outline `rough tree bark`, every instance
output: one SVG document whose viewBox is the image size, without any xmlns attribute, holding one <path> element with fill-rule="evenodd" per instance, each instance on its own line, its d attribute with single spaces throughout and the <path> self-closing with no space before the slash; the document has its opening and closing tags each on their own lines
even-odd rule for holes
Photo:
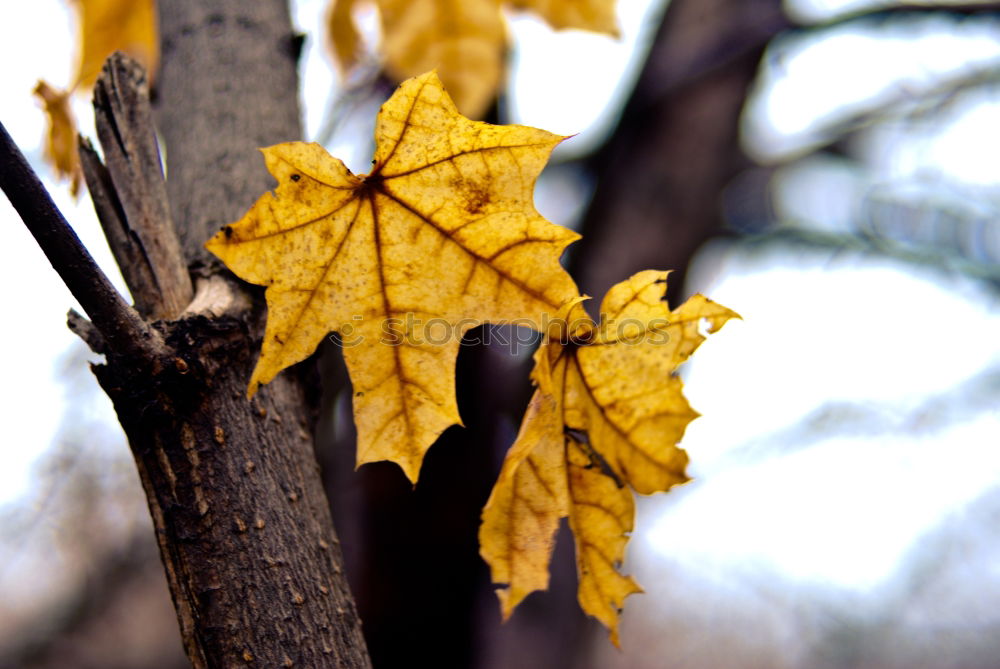
<svg viewBox="0 0 1000 669">
<path fill-rule="evenodd" d="M 142 73 L 122 57 L 113 58 L 106 67 L 95 100 L 107 170 L 92 151 L 83 150 L 89 185 L 95 188 L 95 204 L 139 309 L 127 307 L 90 259 L 4 131 L 0 167 L 3 188 L 93 323 L 73 315 L 70 325 L 107 359 L 93 370 L 112 401 L 128 438 L 146 494 L 187 653 L 194 667 L 247 666 L 370 667 L 313 451 L 311 410 L 315 397 L 293 373 L 286 373 L 248 402 L 245 386 L 257 352 L 263 323 L 262 291 L 234 281 L 200 247 L 215 228 L 234 219 L 270 186 L 256 147 L 299 138 L 296 73 L 297 39 L 292 32 L 285 0 L 238 1 L 160 1 L 164 67 L 158 89 L 161 126 L 166 142 L 169 206 L 159 167 Z M 193 303 L 188 275 L 189 267 L 197 278 Z M 176 212 L 177 232 L 168 216 Z"/>
</svg>

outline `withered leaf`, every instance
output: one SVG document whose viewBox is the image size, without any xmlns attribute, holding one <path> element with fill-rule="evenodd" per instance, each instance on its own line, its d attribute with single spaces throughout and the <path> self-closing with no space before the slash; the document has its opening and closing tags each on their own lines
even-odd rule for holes
<svg viewBox="0 0 1000 669">
<path fill-rule="evenodd" d="M 533 207 L 533 186 L 553 147 L 564 138 L 524 126 L 493 126 L 460 116 L 434 72 L 406 81 L 385 104 L 377 117 L 375 165 L 369 175 L 357 176 L 315 144 L 287 143 L 262 150 L 269 170 L 280 183 L 276 190 L 261 197 L 242 219 L 219 232 L 206 246 L 242 279 L 267 286 L 268 319 L 261 355 L 250 381 L 249 394 L 286 367 L 306 358 L 331 329 L 342 334 L 345 358 L 354 389 L 354 411 L 358 434 L 358 464 L 380 460 L 396 461 L 412 481 L 416 481 L 424 454 L 444 429 L 460 422 L 454 388 L 454 366 L 462 335 L 477 324 L 493 322 L 539 323 L 578 293 L 574 283 L 559 264 L 559 255 L 578 235 L 542 218 Z"/>
<path fill-rule="evenodd" d="M 672 312 L 664 301 L 666 272 L 644 271 L 611 288 L 602 303 L 600 323 L 591 322 L 577 300 L 563 306 L 563 329 L 549 332 L 549 340 L 536 352 L 533 376 L 537 389 L 484 512 L 480 535 L 481 553 L 491 568 L 505 618 L 528 593 L 547 587 L 547 570 L 559 518 L 568 516 L 575 537 L 581 607 L 608 627 L 612 641 L 618 643 L 618 613 L 628 595 L 642 590 L 632 579 L 619 573 L 634 516 L 632 491 L 645 494 L 663 491 L 686 480 L 687 454 L 677 446 L 689 422 L 697 416 L 682 394 L 682 384 L 674 372 L 705 339 L 700 329 L 705 322 L 712 333 L 737 314 L 698 294 Z"/>
</svg>

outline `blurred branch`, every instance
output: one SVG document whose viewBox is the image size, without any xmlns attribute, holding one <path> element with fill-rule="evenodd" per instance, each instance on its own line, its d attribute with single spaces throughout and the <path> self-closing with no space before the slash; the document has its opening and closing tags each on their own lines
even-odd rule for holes
<svg viewBox="0 0 1000 669">
<path fill-rule="evenodd" d="M 919 405 L 905 411 L 891 405 L 869 400 L 827 400 L 793 423 L 736 444 L 716 466 L 716 472 L 733 470 L 788 456 L 838 437 L 873 439 L 881 437 L 892 438 L 915 438 L 947 429 L 992 413 L 1000 400 L 1000 366 L 993 364 L 954 385 L 922 397 Z"/>
<path fill-rule="evenodd" d="M 876 254 L 888 258 L 923 267 L 929 267 L 948 272 L 956 272 L 982 281 L 993 290 L 1000 291 L 1000 264 L 977 262 L 953 253 L 943 253 L 938 246 L 905 246 L 894 241 L 865 232 L 857 234 L 839 234 L 798 227 L 780 226 L 762 233 L 743 236 L 739 243 L 751 247 L 783 243 L 800 247 L 838 252 L 851 251 Z"/>
<path fill-rule="evenodd" d="M 1000 65 L 994 65 L 984 68 L 979 68 L 943 77 L 940 81 L 923 91 L 915 92 L 901 87 L 891 99 L 879 101 L 878 107 L 855 115 L 831 129 L 831 134 L 843 135 L 884 120 L 890 118 L 913 115 L 914 111 L 920 113 L 932 107 L 938 109 L 954 100 L 961 94 L 974 89 L 1000 83 Z"/>
<path fill-rule="evenodd" d="M 957 16 L 992 16 L 1000 18 L 1000 3 L 930 6 L 922 5 L 912 6 L 902 5 L 895 7 L 856 12 L 839 16 L 826 22 L 805 25 L 793 23 L 783 12 L 765 11 L 754 14 L 746 22 L 734 21 L 719 33 L 715 39 L 685 53 L 684 39 L 674 39 L 669 48 L 673 49 L 672 58 L 657 58 L 658 64 L 652 67 L 652 55 L 641 78 L 649 81 L 643 82 L 644 94 L 640 96 L 634 94 L 628 105 L 639 108 L 652 106 L 711 75 L 725 69 L 750 54 L 757 52 L 781 33 L 799 34 L 823 31 L 833 26 L 857 20 L 876 22 L 893 18 L 953 14 Z M 610 135 L 604 145 L 612 143 L 614 135 Z"/>
<path fill-rule="evenodd" d="M 798 22 L 803 30 L 820 30 L 858 19 L 879 20 L 903 14 L 907 15 L 922 14 L 953 14 L 957 16 L 974 16 L 994 14 L 1000 11 L 1000 2 L 978 3 L 951 3 L 942 3 L 937 4 L 919 3 L 903 3 L 889 7 L 876 7 L 862 8 L 837 15 L 829 19 L 812 23 Z"/>
<path fill-rule="evenodd" d="M 919 115 L 938 110 L 953 102 L 966 92 L 1000 83 L 1000 65 L 992 64 L 985 67 L 978 67 L 943 76 L 936 82 L 921 90 L 917 90 L 900 83 L 891 94 L 869 100 L 863 109 L 847 117 L 823 127 L 821 121 L 816 124 L 818 128 L 810 132 L 817 136 L 782 154 L 768 155 L 767 163 L 787 162 L 841 142 L 845 137 L 881 122 L 909 116 Z"/>
</svg>

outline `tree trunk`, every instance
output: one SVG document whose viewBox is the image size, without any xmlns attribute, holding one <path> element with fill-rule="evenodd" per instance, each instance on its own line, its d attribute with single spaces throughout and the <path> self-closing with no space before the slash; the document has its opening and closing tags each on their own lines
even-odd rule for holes
<svg viewBox="0 0 1000 669">
<path fill-rule="evenodd" d="M 234 287 L 250 296 L 255 307 L 234 317 L 186 319 L 166 327 L 166 340 L 187 372 L 170 371 L 176 382 L 140 393 L 130 371 L 109 365 L 98 376 L 110 392 L 137 456 L 189 655 L 196 666 L 226 666 L 252 662 L 260 666 L 368 666 L 368 661 L 313 452 L 311 410 L 300 382 L 290 373 L 281 376 L 249 403 L 245 396 L 246 384 L 259 347 L 261 327 L 261 290 Z M 160 128 L 166 143 L 169 199 L 186 259 L 200 275 L 220 273 L 202 246 L 216 229 L 236 218 L 271 185 L 256 148 L 300 137 L 296 68 L 297 46 L 284 0 L 261 2 L 183 0 L 159 3 L 163 51 L 158 91 Z"/>
<path fill-rule="evenodd" d="M 95 94 L 99 132 L 107 162 L 107 170 L 88 147 L 81 149 L 96 208 L 140 310 L 126 306 L 88 256 L 6 134 L 0 132 L 0 184 L 94 324 L 72 315 L 70 325 L 107 359 L 93 370 L 112 401 L 127 436 L 145 489 L 186 652 L 194 667 L 370 667 L 313 450 L 312 426 L 316 396 L 291 369 L 248 401 L 245 388 L 260 345 L 263 322 L 263 290 L 236 282 L 201 246 L 216 228 L 237 218 L 270 184 L 256 147 L 299 138 L 296 66 L 298 40 L 292 32 L 285 0 L 162 0 L 159 4 L 163 49 L 158 101 L 167 159 L 169 206 L 159 167 L 141 71 L 121 56 L 110 58 Z M 188 268 L 197 278 L 193 303 L 191 297 Z"/>
</svg>

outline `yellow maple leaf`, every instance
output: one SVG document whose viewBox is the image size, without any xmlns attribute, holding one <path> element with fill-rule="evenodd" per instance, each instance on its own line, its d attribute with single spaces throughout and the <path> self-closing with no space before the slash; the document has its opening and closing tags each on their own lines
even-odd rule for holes
<svg viewBox="0 0 1000 669">
<path fill-rule="evenodd" d="M 143 65 L 152 79 L 155 75 L 159 57 L 159 47 L 155 0 L 74 0 L 79 19 L 80 48 L 75 87 L 86 89 L 92 88 L 107 57 L 115 51 L 123 51 Z"/>
<path fill-rule="evenodd" d="M 294 142 L 263 149 L 266 165 L 280 186 L 261 197 L 241 220 L 225 228 L 206 244 L 235 274 L 248 281 L 267 286 L 268 319 L 260 358 L 250 380 L 249 395 L 284 368 L 306 358 L 331 329 L 340 333 L 355 395 L 354 410 L 358 434 L 358 464 L 386 459 L 398 462 L 411 481 L 416 481 L 424 454 L 444 428 L 460 423 L 454 389 L 454 365 L 463 333 L 481 323 L 502 321 L 536 325 L 577 294 L 574 282 L 558 263 L 561 252 L 579 236 L 542 218 L 533 206 L 533 186 L 553 147 L 565 138 L 525 126 L 495 126 L 461 117 L 434 72 L 404 82 L 377 114 L 375 163 L 369 175 L 356 176 L 318 145 Z"/>
<path fill-rule="evenodd" d="M 72 112 L 69 99 L 70 92 L 57 90 L 41 79 L 32 93 L 42 101 L 48 125 L 45 137 L 43 157 L 53 166 L 58 178 L 70 180 L 71 194 L 75 197 L 78 193 L 82 177 L 76 143 L 77 132 L 75 118 Z"/>
<path fill-rule="evenodd" d="M 500 0 L 371 0 L 378 7 L 383 34 L 381 49 L 389 75 L 399 80 L 436 67 L 463 114 L 476 118 L 481 117 L 491 103 L 502 81 L 507 40 Z M 536 9 L 554 28 L 576 28 L 618 35 L 614 14 L 615 0 L 512 0 L 513 7 Z M 334 54 L 343 69 L 349 69 L 355 62 L 361 42 L 352 19 L 352 9 L 363 0 L 332 0 L 328 14 L 328 29 Z"/>
<path fill-rule="evenodd" d="M 353 12 L 357 0 L 332 0 L 327 10 L 326 24 L 329 46 L 333 53 L 336 64 L 341 68 L 342 72 L 350 69 L 356 64 L 361 51 L 362 41 L 354 23 Z"/>
<path fill-rule="evenodd" d="M 659 492 L 686 481 L 687 454 L 677 446 L 688 423 L 697 416 L 682 394 L 682 384 L 674 372 L 705 339 L 700 329 L 704 321 L 712 333 L 737 314 L 698 294 L 672 312 L 664 301 L 666 272 L 644 271 L 612 287 L 602 302 L 600 323 L 592 323 L 576 300 L 564 305 L 562 330 L 549 332 L 549 340 L 536 352 L 533 379 L 538 387 L 483 514 L 480 536 L 481 553 L 491 569 L 505 619 L 527 593 L 548 587 L 547 571 L 559 518 L 568 517 L 576 541 L 580 606 L 608 627 L 612 641 L 618 644 L 618 613 L 628 595 L 642 590 L 632 579 L 617 572 L 633 525 L 634 505 L 630 488 L 641 494 Z"/>
<path fill-rule="evenodd" d="M 512 8 L 534 11 L 542 17 L 555 29 L 578 29 L 609 34 L 616 37 L 620 34 L 615 14 L 615 0 L 507 0 Z"/>
<path fill-rule="evenodd" d="M 116 50 L 124 51 L 142 64 L 153 77 L 158 63 L 159 46 L 155 12 L 155 0 L 75 0 L 73 4 L 77 10 L 79 30 L 79 51 L 76 75 L 72 84 L 65 90 L 56 89 L 44 81 L 39 81 L 33 93 L 41 100 L 48 121 L 44 156 L 54 168 L 58 177 L 71 179 L 71 194 L 77 194 L 82 177 L 77 150 L 77 125 L 70 106 L 70 96 L 77 91 L 89 91 L 94 85 L 106 58 Z"/>
</svg>

